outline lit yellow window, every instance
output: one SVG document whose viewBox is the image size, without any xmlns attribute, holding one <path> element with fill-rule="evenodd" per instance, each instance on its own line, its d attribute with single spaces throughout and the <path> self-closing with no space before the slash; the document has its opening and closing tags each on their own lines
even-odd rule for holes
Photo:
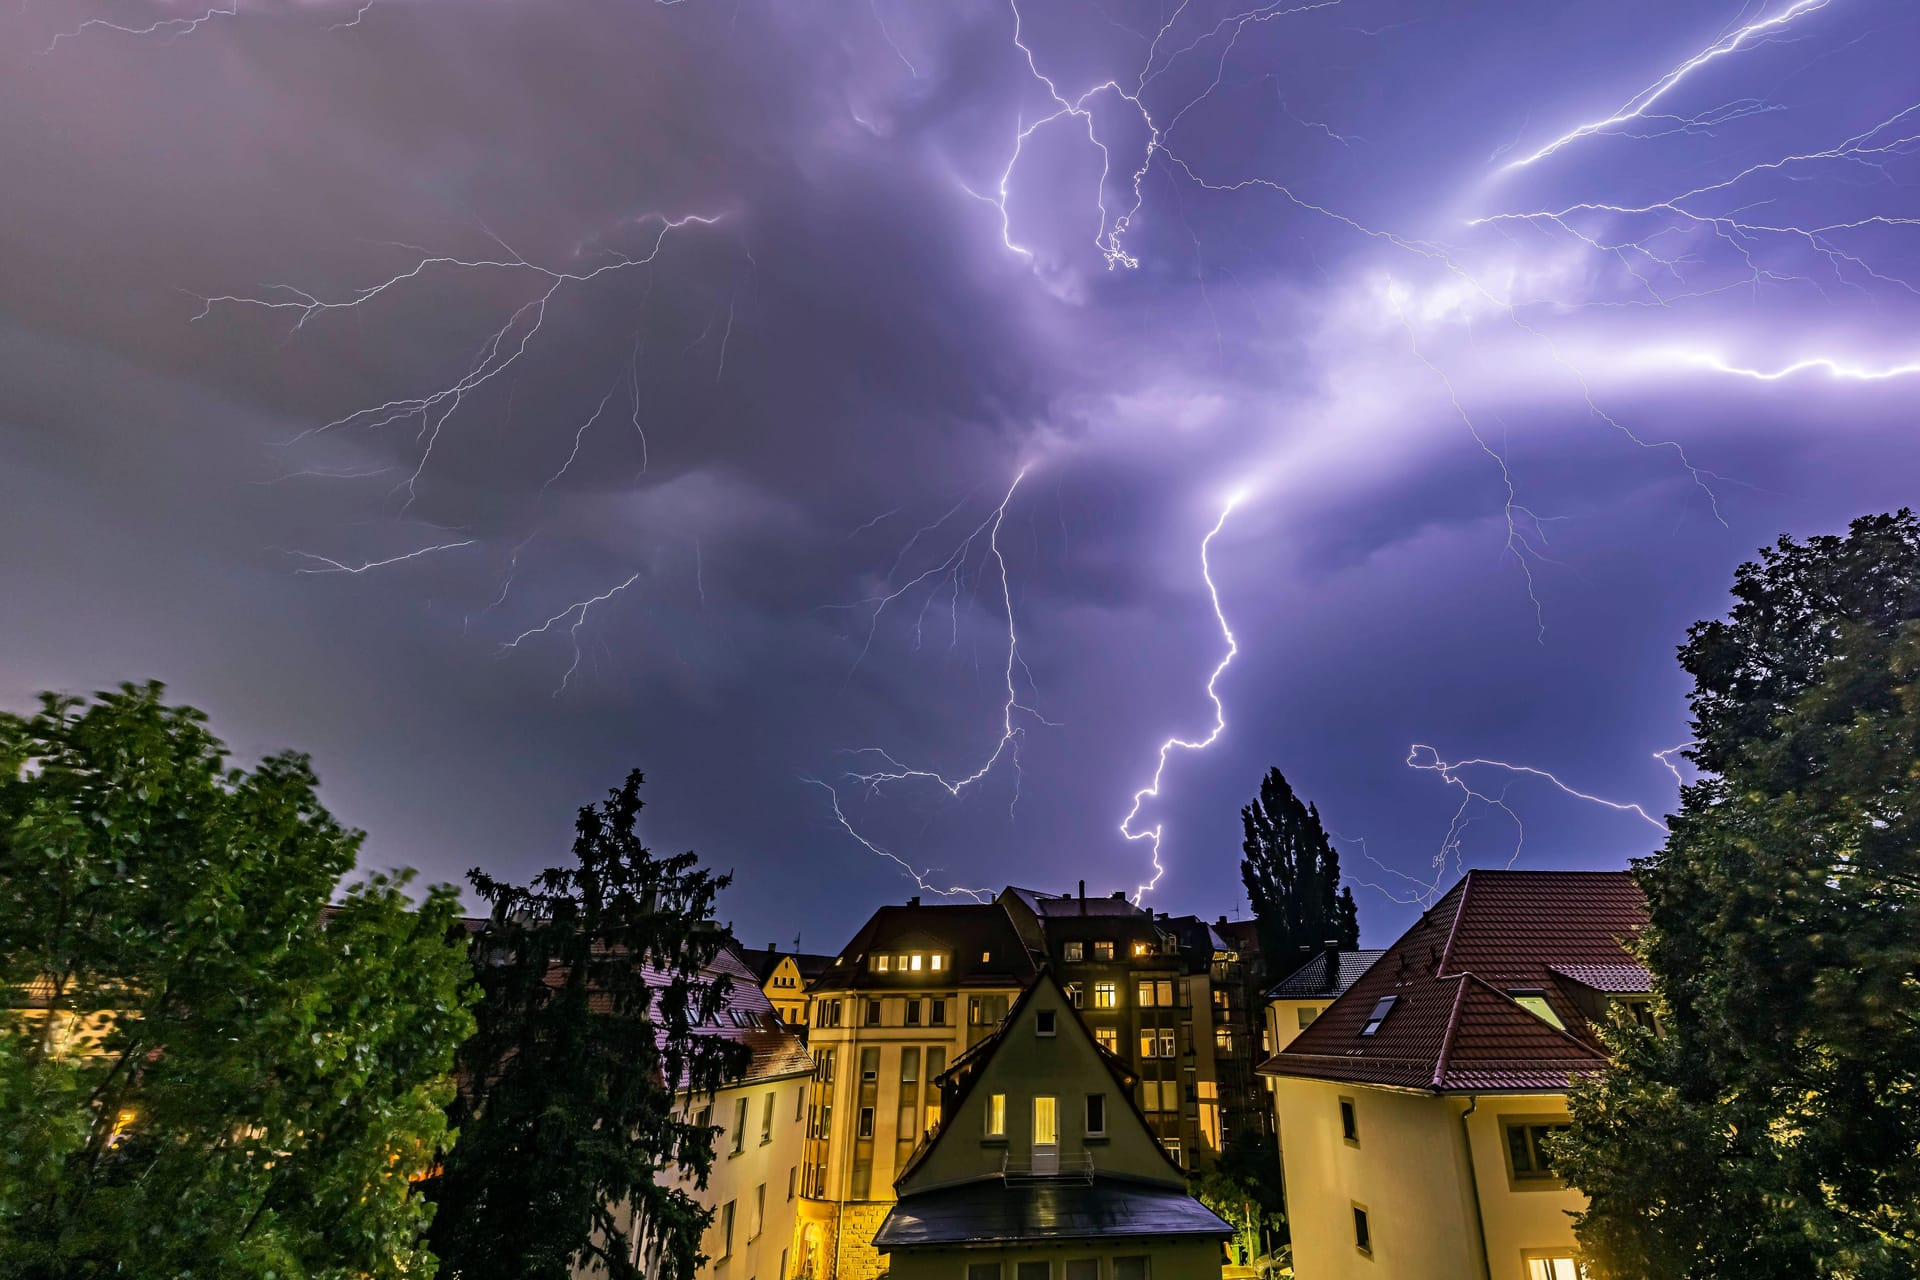
<svg viewBox="0 0 1920 1280">
<path fill-rule="evenodd" d="M 1058 1142 L 1057 1115 L 1056 1097 L 1048 1096 L 1035 1096 L 1034 1101 L 1034 1145 L 1039 1146 L 1055 1146 Z"/>
<path fill-rule="evenodd" d="M 930 958 L 930 970 L 937 972 L 942 971 L 944 967 L 944 955 L 940 954 L 933 954 Z"/>
<path fill-rule="evenodd" d="M 988 1099 L 985 1117 L 986 1135 L 990 1137 L 1004 1137 L 1006 1133 L 1006 1094 L 992 1094 Z"/>
<path fill-rule="evenodd" d="M 924 956 L 920 953 L 913 953 L 910 957 L 909 969 L 913 972 L 918 972 L 922 970 Z"/>
</svg>

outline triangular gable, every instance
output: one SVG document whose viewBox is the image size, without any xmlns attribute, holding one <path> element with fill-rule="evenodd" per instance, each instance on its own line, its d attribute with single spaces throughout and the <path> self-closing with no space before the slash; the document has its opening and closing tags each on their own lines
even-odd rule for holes
<svg viewBox="0 0 1920 1280">
<path fill-rule="evenodd" d="M 1065 1171 L 1089 1166 L 1099 1175 L 1185 1188 L 1186 1176 L 1155 1138 L 1133 1098 L 1134 1075 L 1125 1063 L 1099 1046 L 1051 971 L 1044 968 L 1022 993 L 994 1033 L 968 1050 L 941 1076 L 943 1112 L 940 1128 L 909 1162 L 894 1185 L 897 1196 L 1001 1176 L 1004 1167 L 1031 1168 L 1034 1154 L 1035 1097 L 1054 1098 L 1059 1168 Z M 1087 1096 L 1104 1098 L 1105 1134 L 1086 1133 Z M 987 1119 L 995 1095 L 1004 1098 L 1004 1135 L 989 1134 Z M 1051 1012 L 1054 1035 L 1039 1035 L 1039 1022 Z"/>
</svg>

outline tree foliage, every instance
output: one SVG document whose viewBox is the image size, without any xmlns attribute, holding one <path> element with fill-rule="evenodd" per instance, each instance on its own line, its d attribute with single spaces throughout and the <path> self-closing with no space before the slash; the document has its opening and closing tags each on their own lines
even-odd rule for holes
<svg viewBox="0 0 1920 1280">
<path fill-rule="evenodd" d="M 1730 618 L 1694 626 L 1680 658 L 1697 683 L 1692 700 L 1700 742 L 1691 755 L 1708 774 L 1686 789 L 1666 847 L 1635 867 L 1649 900 L 1653 928 L 1643 941 L 1665 1034 L 1617 1031 L 1615 1068 L 1577 1091 L 1560 1167 L 1592 1200 L 1578 1228 L 1601 1276 L 1808 1276 L 1884 1280 L 1920 1274 L 1920 524 L 1906 511 L 1856 521 L 1846 538 L 1784 539 L 1738 572 Z"/>
<path fill-rule="evenodd" d="M 731 879 L 699 868 L 694 853 L 656 859 L 636 835 L 642 775 L 634 770 L 603 804 L 579 810 L 572 864 L 546 870 L 525 887 L 507 885 L 476 869 L 469 877 L 492 916 L 473 949 L 481 996 L 477 1033 L 462 1052 L 463 1090 L 452 1111 L 462 1136 L 431 1188 L 440 1208 L 433 1238 L 446 1274 L 468 1280 L 565 1280 L 576 1262 L 620 1280 L 689 1280 L 702 1258 L 698 1245 L 712 1213 L 660 1176 L 670 1164 L 705 1186 L 712 1159 L 713 1127 L 697 1124 L 676 1091 L 707 1095 L 742 1070 L 742 1046 L 698 1032 L 725 1004 L 729 983 L 704 975 L 724 941 L 709 921 L 716 895 Z"/>
<path fill-rule="evenodd" d="M 1315 807 L 1301 801 L 1276 767 L 1263 778 L 1257 798 L 1241 811 L 1244 830 L 1242 876 L 1258 928 L 1261 949 L 1272 977 L 1284 977 L 1309 952 L 1331 941 L 1344 950 L 1358 947 L 1357 909 L 1350 886 L 1342 888 L 1338 854 L 1332 847 Z"/>
<path fill-rule="evenodd" d="M 448 1138 L 444 1121 L 454 1047 L 470 1028 L 463 990 L 467 970 L 452 890 L 433 889 L 415 911 L 400 879 L 372 877 L 329 912 L 334 885 L 352 869 L 360 835 L 340 827 L 319 802 L 306 758 L 276 754 L 249 772 L 231 766 L 197 710 L 163 705 L 163 688 L 154 683 L 82 700 L 46 695 L 34 717 L 0 716 L 0 971 L 8 1001 L 0 1017 L 0 1276 L 392 1277 L 431 1274 L 432 1260 L 420 1241 L 431 1209 L 411 1186 Z"/>
</svg>

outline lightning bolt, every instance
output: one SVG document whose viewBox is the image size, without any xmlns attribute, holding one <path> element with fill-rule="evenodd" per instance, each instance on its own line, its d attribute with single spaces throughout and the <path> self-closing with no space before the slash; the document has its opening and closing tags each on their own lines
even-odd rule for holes
<svg viewBox="0 0 1920 1280">
<path fill-rule="evenodd" d="M 1128 841 L 1148 840 L 1153 874 L 1150 880 L 1137 886 L 1133 900 L 1138 906 L 1166 872 L 1160 858 L 1165 822 L 1137 831 L 1131 828 L 1146 800 L 1158 797 L 1169 756 L 1174 750 L 1201 751 L 1211 746 L 1226 730 L 1225 708 L 1217 691 L 1218 682 L 1238 652 L 1237 642 L 1220 604 L 1218 589 L 1211 575 L 1210 548 L 1240 499 L 1238 494 L 1229 496 L 1212 528 L 1202 540 L 1200 552 L 1201 569 L 1215 619 L 1226 643 L 1226 651 L 1208 678 L 1205 689 L 1214 711 L 1213 725 L 1204 738 L 1188 740 L 1174 735 L 1163 741 L 1158 750 L 1155 770 L 1151 782 L 1133 794 L 1131 807 L 1119 825 L 1119 833 Z"/>
<path fill-rule="evenodd" d="M 1803 17 L 1829 7 L 1833 0 L 1796 0 L 1774 16 L 1741 27 L 1706 49 L 1681 63 L 1633 98 L 1617 112 L 1603 119 L 1579 125 L 1527 156 L 1509 163 L 1507 170 L 1523 168 L 1552 155 L 1580 139 L 1604 132 L 1643 117 L 1648 109 L 1703 66 L 1731 54 L 1761 37 L 1781 30 Z"/>
<path fill-rule="evenodd" d="M 990 889 L 951 885 L 943 888 L 926 879 L 935 869 L 917 869 L 900 857 L 861 834 L 847 818 L 842 810 L 838 793 L 832 785 L 817 778 L 803 777 L 802 781 L 821 788 L 829 794 L 833 817 L 852 839 L 870 852 L 894 863 L 910 878 L 922 892 L 944 897 L 966 896 L 981 904 L 990 903 L 995 896 Z"/>
<path fill-rule="evenodd" d="M 570 616 L 572 620 L 567 629 L 572 649 L 572 659 L 553 695 L 557 697 L 565 690 L 581 661 L 579 633 L 593 607 L 607 601 L 629 588 L 641 575 L 637 572 L 619 584 L 600 594 L 574 602 L 545 621 L 524 631 L 501 646 L 503 651 L 517 648 L 525 641 L 537 635 L 549 633 L 554 626 Z"/>
<path fill-rule="evenodd" d="M 376 569 L 416 559 L 437 553 L 476 545 L 473 539 L 429 546 L 399 555 L 377 560 L 369 560 L 355 566 L 318 554 L 295 550 L 291 554 L 316 562 L 323 567 L 304 567 L 293 570 L 299 574 L 343 573 L 357 575 Z"/>
</svg>

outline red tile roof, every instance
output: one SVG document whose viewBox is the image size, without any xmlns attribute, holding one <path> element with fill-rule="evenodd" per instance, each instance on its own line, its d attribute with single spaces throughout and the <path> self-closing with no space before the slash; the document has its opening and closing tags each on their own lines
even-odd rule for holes
<svg viewBox="0 0 1920 1280">
<path fill-rule="evenodd" d="M 1281 1052 L 1260 1066 L 1261 1073 L 1451 1092 L 1565 1088 L 1571 1076 L 1604 1065 L 1605 1053 L 1589 1020 L 1602 1007 L 1573 986 L 1604 990 L 1566 972 L 1599 974 L 1637 967 L 1623 946 L 1647 922 L 1644 898 L 1629 873 L 1474 870 L 1437 902 L 1356 982 Z M 1563 1031 L 1525 1009 L 1508 992 L 1538 992 L 1564 1025 Z M 1360 1035 L 1373 1010 L 1388 995 L 1396 998 L 1374 1036 Z"/>
</svg>

